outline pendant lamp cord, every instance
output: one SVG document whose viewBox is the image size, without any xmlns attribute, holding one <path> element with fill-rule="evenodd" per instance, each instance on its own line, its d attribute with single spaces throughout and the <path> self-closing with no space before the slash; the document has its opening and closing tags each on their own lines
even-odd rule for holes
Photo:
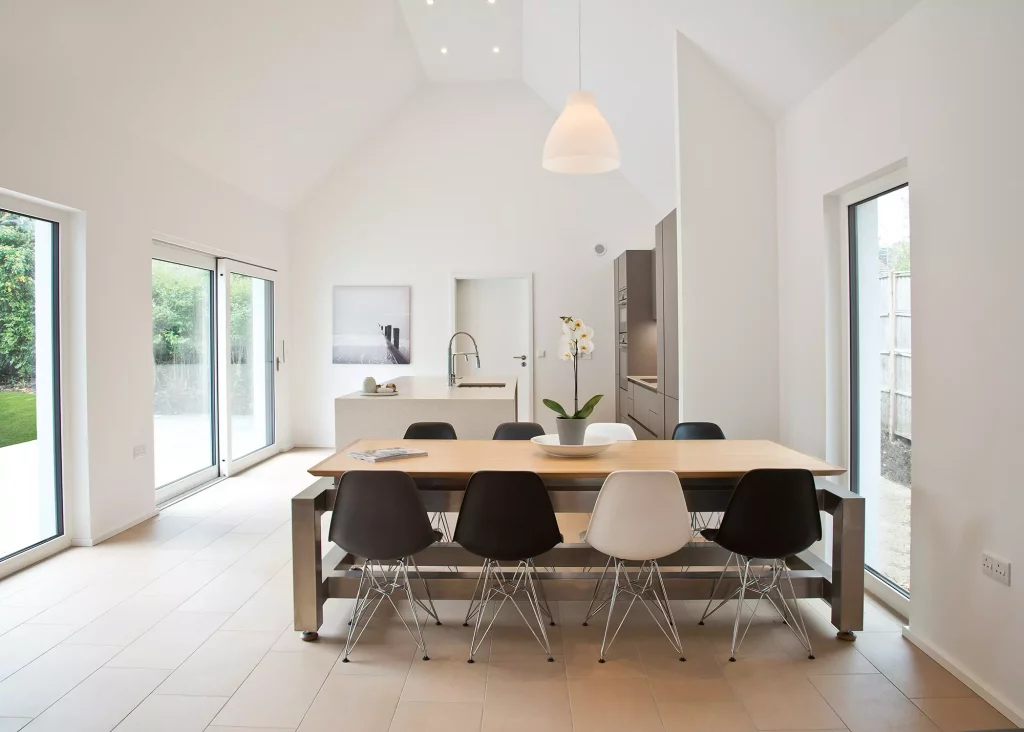
<svg viewBox="0 0 1024 732">
<path fill-rule="evenodd" d="M 578 90 L 582 92 L 582 71 L 581 48 L 581 17 L 582 13 L 581 9 L 582 5 L 582 0 L 578 0 Z"/>
</svg>

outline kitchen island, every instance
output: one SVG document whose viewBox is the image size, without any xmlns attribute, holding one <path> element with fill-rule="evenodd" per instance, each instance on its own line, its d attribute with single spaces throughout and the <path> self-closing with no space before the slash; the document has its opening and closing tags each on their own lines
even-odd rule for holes
<svg viewBox="0 0 1024 732">
<path fill-rule="evenodd" d="M 500 377 L 460 380 L 456 386 L 449 386 L 444 376 L 406 376 L 392 380 L 399 392 L 392 396 L 369 396 L 356 392 L 337 397 L 335 401 L 335 444 L 338 451 L 360 438 L 401 439 L 409 425 L 416 422 L 449 422 L 460 439 L 490 439 L 499 423 L 517 421 L 518 406 L 517 379 L 513 377 Z"/>
</svg>

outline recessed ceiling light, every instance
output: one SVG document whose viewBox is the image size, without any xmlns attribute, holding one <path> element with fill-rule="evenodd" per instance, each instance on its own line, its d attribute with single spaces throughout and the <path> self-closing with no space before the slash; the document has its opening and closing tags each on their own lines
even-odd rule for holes
<svg viewBox="0 0 1024 732">
<path fill-rule="evenodd" d="M 447 54 L 448 52 L 448 51 L 447 47 L 441 47 L 440 52 L 443 54 Z"/>
<path fill-rule="evenodd" d="M 496 0 L 488 0 L 489 4 L 495 4 Z"/>
<path fill-rule="evenodd" d="M 426 4 L 428 5 L 432 5 L 434 4 L 434 0 L 426 0 Z"/>
<path fill-rule="evenodd" d="M 494 54 L 498 54 L 500 51 L 499 47 L 498 46 L 494 46 L 492 49 L 492 50 Z"/>
</svg>

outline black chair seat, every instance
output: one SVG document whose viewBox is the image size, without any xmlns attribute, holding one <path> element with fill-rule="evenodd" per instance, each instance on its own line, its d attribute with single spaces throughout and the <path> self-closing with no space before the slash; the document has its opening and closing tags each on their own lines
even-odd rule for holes
<svg viewBox="0 0 1024 732">
<path fill-rule="evenodd" d="M 545 433 L 544 429 L 540 424 L 533 422 L 510 422 L 501 424 L 496 428 L 492 440 L 530 440 L 534 437 L 544 435 Z"/>
<path fill-rule="evenodd" d="M 701 536 L 705 539 L 710 542 L 715 542 L 719 531 L 717 528 L 708 528 L 700 531 Z"/>
<path fill-rule="evenodd" d="M 724 548 L 743 557 L 756 557 L 760 559 L 782 559 L 802 552 L 821 539 L 822 529 L 813 475 L 808 470 L 790 469 L 756 469 L 745 474 L 736 487 L 713 540 Z"/>
<path fill-rule="evenodd" d="M 541 478 L 536 473 L 521 471 L 483 471 L 473 474 L 467 486 L 453 540 L 475 555 L 497 561 L 525 561 L 551 550 L 563 541 L 547 490 Z"/>
<path fill-rule="evenodd" d="M 407 429 L 403 439 L 423 439 L 438 440 L 447 439 L 456 440 L 457 436 L 453 426 L 451 424 L 443 422 L 420 422 L 411 424 Z"/>
<path fill-rule="evenodd" d="M 358 557 L 383 561 L 400 559 L 422 551 L 441 539 L 441 533 L 432 527 L 416 484 L 408 474 L 400 471 L 357 471 L 345 472 L 339 486 L 328 535 L 331 541 Z"/>
</svg>

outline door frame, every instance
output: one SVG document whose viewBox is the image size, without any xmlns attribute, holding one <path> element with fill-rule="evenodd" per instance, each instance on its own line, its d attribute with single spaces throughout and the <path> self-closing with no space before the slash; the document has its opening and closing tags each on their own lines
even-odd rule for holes
<svg viewBox="0 0 1024 732">
<path fill-rule="evenodd" d="M 457 284 L 459 280 L 483 280 L 516 279 L 525 280 L 527 285 L 528 329 L 528 372 L 530 379 L 530 393 L 525 400 L 517 388 L 517 421 L 521 421 L 519 414 L 521 410 L 519 405 L 525 401 L 529 406 L 529 415 L 531 420 L 536 421 L 535 415 L 536 371 L 535 365 L 536 355 L 535 345 L 534 306 L 534 276 L 532 272 L 499 273 L 453 272 L 449 279 L 450 295 L 450 334 L 456 333 L 458 317 L 457 303 L 458 299 Z"/>
<path fill-rule="evenodd" d="M 841 302 L 843 310 L 841 317 L 841 346 L 843 418 L 843 446 L 849 471 L 846 477 L 848 489 L 859 494 L 859 466 L 856 462 L 859 424 L 856 406 L 859 395 L 857 379 L 859 351 L 854 339 L 854 323 L 857 316 L 858 293 L 854 286 L 855 271 L 851 267 L 851 258 L 855 253 L 852 232 L 853 221 L 850 216 L 851 207 L 911 184 L 909 169 L 905 162 L 862 183 L 843 191 L 838 195 L 840 249 L 839 264 Z M 865 565 L 865 588 L 872 594 L 900 615 L 909 618 L 911 609 L 911 597 Z"/>
<path fill-rule="evenodd" d="M 70 300 L 75 287 L 69 280 L 73 273 L 66 265 L 66 251 L 74 246 L 76 237 L 72 210 L 25 197 L 0 189 L 0 208 L 12 213 L 49 222 L 56 226 L 55 240 L 51 254 L 51 300 L 53 309 L 51 334 L 53 355 L 52 360 L 54 444 L 54 471 L 57 530 L 56 536 L 40 541 L 5 558 L 0 558 L 0 579 L 71 546 L 72 511 L 65 484 L 68 472 L 68 444 L 65 438 L 71 419 L 64 404 L 65 386 L 72 374 L 68 372 L 62 354 L 69 352 L 71 329 L 64 327 L 65 313 L 74 313 L 74 303 Z"/>
<path fill-rule="evenodd" d="M 219 420 L 220 450 L 220 471 L 222 476 L 227 477 L 238 473 L 280 452 L 277 398 L 278 392 L 277 375 L 280 369 L 280 359 L 277 353 L 278 315 L 277 299 L 278 293 L 277 271 L 228 258 L 217 258 L 217 321 L 224 324 L 230 324 L 230 274 L 234 273 L 273 282 L 271 309 L 271 355 L 272 395 L 268 408 L 272 410 L 271 424 L 273 432 L 271 442 L 266 446 L 235 459 L 231 454 L 231 398 L 229 378 L 230 342 L 230 326 L 219 329 L 217 340 L 218 379 L 217 386 L 219 413 L 223 418 Z"/>
<path fill-rule="evenodd" d="M 213 464 L 162 486 L 154 485 L 157 506 L 164 504 L 183 494 L 221 478 L 220 464 L 219 413 L 219 360 L 217 356 L 219 345 L 219 330 L 217 280 L 217 258 L 210 254 L 153 239 L 151 250 L 151 259 L 211 271 L 211 321 L 210 326 L 212 363 L 211 404 Z M 155 466 L 156 455 L 155 433 L 153 443 L 153 458 Z"/>
</svg>

